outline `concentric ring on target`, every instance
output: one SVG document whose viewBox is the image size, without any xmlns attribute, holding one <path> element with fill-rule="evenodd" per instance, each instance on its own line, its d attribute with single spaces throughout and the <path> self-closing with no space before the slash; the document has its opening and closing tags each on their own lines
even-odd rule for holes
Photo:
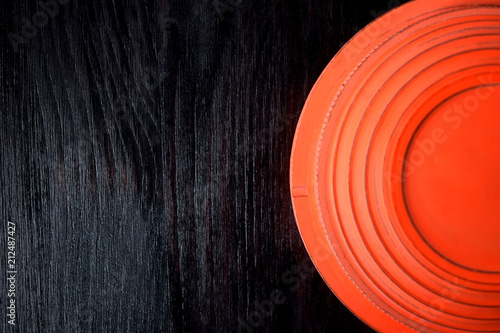
<svg viewBox="0 0 500 333">
<path fill-rule="evenodd" d="M 298 227 L 307 250 L 322 277 L 339 299 L 361 319 L 376 330 L 386 332 L 500 332 L 500 129 L 500 1 L 478 1 L 422 0 L 408 3 L 378 18 L 347 43 L 328 65 L 314 86 L 307 100 L 297 126 L 291 158 L 290 181 L 293 206 Z"/>
</svg>

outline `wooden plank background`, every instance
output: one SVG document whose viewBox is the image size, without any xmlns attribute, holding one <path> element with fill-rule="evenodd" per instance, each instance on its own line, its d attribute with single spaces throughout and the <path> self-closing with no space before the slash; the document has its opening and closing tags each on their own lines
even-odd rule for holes
<svg viewBox="0 0 500 333">
<path fill-rule="evenodd" d="M 382 0 L 352 1 L 244 0 L 148 1 L 19 0 L 0 3 L 0 64 L 1 68 L 0 181 L 0 248 L 7 253 L 7 221 L 16 224 L 16 326 L 7 324 L 7 254 L 0 258 L 1 331 L 10 332 L 372 332 L 336 299 L 311 265 L 295 224 L 288 190 L 289 158 L 296 123 L 306 98 L 318 75 L 343 44 L 368 22 L 401 2 Z"/>
</svg>

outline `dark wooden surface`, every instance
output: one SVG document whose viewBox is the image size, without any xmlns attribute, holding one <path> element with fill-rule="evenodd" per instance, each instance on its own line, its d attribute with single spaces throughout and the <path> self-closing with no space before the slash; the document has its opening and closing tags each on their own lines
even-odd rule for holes
<svg viewBox="0 0 500 333">
<path fill-rule="evenodd" d="M 42 15 L 42 6 L 34 1 L 3 1 L 0 5 L 1 46 L 0 205 L 1 228 L 0 289 L 1 308 L 0 331 L 17 332 L 372 332 L 339 302 L 312 267 L 295 224 L 288 191 L 289 159 L 295 126 L 306 97 L 324 67 L 345 42 L 370 20 L 400 2 L 384 0 L 361 1 L 206 1 L 93 1 L 65 0 Z M 9 302 L 7 276 L 7 220 L 16 223 L 16 326 L 7 325 L 6 307 Z"/>
</svg>

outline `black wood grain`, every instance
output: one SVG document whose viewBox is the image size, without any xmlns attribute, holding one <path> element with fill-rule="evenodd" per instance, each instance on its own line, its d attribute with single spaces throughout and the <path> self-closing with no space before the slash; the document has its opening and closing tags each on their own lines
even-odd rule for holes
<svg viewBox="0 0 500 333">
<path fill-rule="evenodd" d="M 7 255 L 1 256 L 0 298 L 1 302 L 0 330 L 10 332 L 371 332 L 337 300 L 310 264 L 295 224 L 288 190 L 289 158 L 296 123 L 307 95 L 324 67 L 339 49 L 360 28 L 399 1 L 337 1 L 141 1 L 11 0 L 0 3 L 1 46 L 0 209 L 1 220 L 0 245 L 7 253 L 7 220 L 16 223 L 16 326 L 7 324 Z"/>
</svg>

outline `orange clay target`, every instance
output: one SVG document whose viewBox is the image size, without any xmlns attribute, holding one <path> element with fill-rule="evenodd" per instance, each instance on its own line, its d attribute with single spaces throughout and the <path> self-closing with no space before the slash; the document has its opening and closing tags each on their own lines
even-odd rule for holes
<svg viewBox="0 0 500 333">
<path fill-rule="evenodd" d="M 346 44 L 326 68 L 311 91 L 297 126 L 291 159 L 290 181 L 294 212 L 303 241 L 317 269 L 337 297 L 362 320 L 379 332 L 500 332 L 500 0 L 418 0 L 391 11 L 369 25 Z"/>
</svg>

